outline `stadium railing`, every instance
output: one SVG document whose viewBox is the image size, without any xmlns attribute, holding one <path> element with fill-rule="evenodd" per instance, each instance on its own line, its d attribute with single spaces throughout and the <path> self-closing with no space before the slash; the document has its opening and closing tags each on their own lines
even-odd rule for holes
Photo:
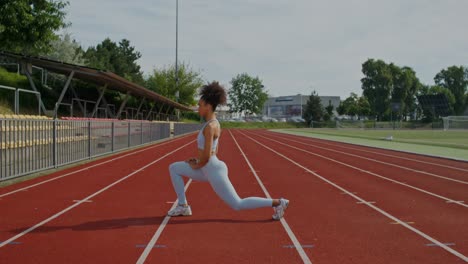
<svg viewBox="0 0 468 264">
<path fill-rule="evenodd" d="M 171 126 L 174 126 L 174 136 L 192 132 L 199 129 L 200 124 L 188 124 L 165 122 L 155 122 L 136 120 L 95 119 L 79 118 L 67 118 L 60 120 L 54 120 L 46 117 L 34 116 L 0 115 L 0 181 L 6 180 L 92 158 L 171 137 Z"/>
</svg>

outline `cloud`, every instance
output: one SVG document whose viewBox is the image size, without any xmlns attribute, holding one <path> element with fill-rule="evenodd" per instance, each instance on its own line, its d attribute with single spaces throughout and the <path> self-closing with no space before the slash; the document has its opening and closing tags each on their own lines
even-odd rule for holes
<svg viewBox="0 0 468 264">
<path fill-rule="evenodd" d="M 226 84 L 236 75 L 243 72 L 260 77 L 272 95 L 309 94 L 314 88 L 320 95 L 338 95 L 344 97 L 353 92 L 360 93 L 361 64 L 368 58 L 377 58 L 403 66 L 411 66 L 424 83 L 433 83 L 432 77 L 442 69 L 452 65 L 465 65 L 468 60 L 468 36 L 465 32 L 467 24 L 464 14 L 468 7 L 468 2 L 461 0 L 438 1 L 434 0 L 390 1 L 377 0 L 321 1 L 300 0 L 292 1 L 241 0 L 232 1 L 199 0 L 187 1 L 179 0 L 179 60 L 187 62 L 195 69 L 200 69 L 206 80 L 218 80 Z M 69 30 L 84 47 L 100 43 L 106 36 L 116 41 L 126 37 L 143 55 L 139 62 L 145 72 L 150 72 L 153 68 L 173 64 L 175 60 L 175 1 L 99 1 L 82 0 L 70 2 L 68 19 L 73 23 Z"/>
</svg>

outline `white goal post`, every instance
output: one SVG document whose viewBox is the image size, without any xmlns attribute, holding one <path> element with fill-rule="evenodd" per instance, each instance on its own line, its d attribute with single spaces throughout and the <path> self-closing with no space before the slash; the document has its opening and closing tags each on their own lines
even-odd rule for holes
<svg viewBox="0 0 468 264">
<path fill-rule="evenodd" d="M 443 117 L 444 130 L 459 130 L 468 129 L 468 116 L 446 116 L 448 117 Z"/>
</svg>

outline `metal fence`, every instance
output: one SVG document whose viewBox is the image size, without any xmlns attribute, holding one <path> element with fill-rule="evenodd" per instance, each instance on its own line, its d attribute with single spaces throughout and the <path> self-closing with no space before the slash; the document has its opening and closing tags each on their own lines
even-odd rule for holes
<svg viewBox="0 0 468 264">
<path fill-rule="evenodd" d="M 0 119 L 0 181 L 72 163 L 110 153 L 120 150 L 171 137 L 170 123 L 155 123 L 147 121 L 102 121 L 80 120 L 50 120 Z"/>
<path fill-rule="evenodd" d="M 174 134 L 175 136 L 192 132 L 199 130 L 202 126 L 204 124 L 195 123 L 191 124 L 185 123 L 174 123 Z"/>
</svg>

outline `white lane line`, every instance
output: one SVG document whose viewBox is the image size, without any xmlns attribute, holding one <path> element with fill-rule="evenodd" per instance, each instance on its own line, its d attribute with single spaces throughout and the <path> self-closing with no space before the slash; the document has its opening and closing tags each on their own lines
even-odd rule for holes
<svg viewBox="0 0 468 264">
<path fill-rule="evenodd" d="M 294 134 L 284 133 L 273 131 L 270 132 L 275 133 L 279 133 L 293 137 L 299 137 L 310 142 L 322 144 L 332 146 L 359 151 L 374 154 L 385 156 L 412 161 L 430 165 L 435 166 L 447 168 L 461 171 L 468 172 L 468 169 L 465 169 L 457 167 L 447 165 L 424 161 L 416 159 L 409 158 L 388 154 L 356 148 L 344 146 L 344 144 L 349 144 L 351 143 L 336 142 L 336 144 L 325 142 L 324 141 L 326 140 L 318 140 L 308 137 L 306 137 Z M 381 150 L 390 151 L 395 151 L 399 152 L 396 150 L 387 149 L 383 149 Z M 413 155 L 419 155 L 416 153 L 410 153 Z M 368 146 L 362 146 L 365 147 L 370 147 Z M 431 158 L 435 158 L 437 157 L 433 157 Z"/>
<path fill-rule="evenodd" d="M 155 246 L 164 229 L 171 218 L 171 216 L 167 215 L 166 216 L 147 245 L 142 253 L 136 263 L 139 264 L 143 264 L 147 258 L 151 251 Z M 192 179 L 190 179 L 185 186 L 184 189 L 186 192 L 192 181 Z M 174 209 L 177 205 L 179 200 L 175 200 L 170 210 Z"/>
<path fill-rule="evenodd" d="M 435 177 L 447 180 L 464 184 L 468 184 L 468 182 L 466 181 L 458 180 L 446 177 L 432 173 L 424 171 L 413 169 L 395 164 L 382 161 L 365 157 L 353 154 L 340 151 L 322 147 L 305 143 L 296 140 L 288 139 L 283 137 L 279 137 L 281 138 L 290 141 L 299 143 L 303 145 L 309 146 L 313 146 L 315 148 L 324 149 L 324 150 L 338 153 L 354 157 L 371 161 L 391 166 L 410 171 Z"/>
<path fill-rule="evenodd" d="M 392 222 L 389 224 L 395 224 L 393 225 L 400 224 L 399 222 L 398 222 Z M 407 224 L 414 224 L 414 222 L 404 222 Z"/>
<path fill-rule="evenodd" d="M 90 203 L 94 201 L 90 200 L 73 200 L 73 202 L 81 202 L 81 203 L 85 202 Z"/>
<path fill-rule="evenodd" d="M 411 226 L 403 221 L 374 205 L 369 203 L 364 204 L 385 216 L 395 222 L 397 222 L 401 225 L 433 243 L 434 244 L 444 249 L 450 253 L 458 257 L 467 262 L 468 262 L 468 258 L 461 253 L 451 248 L 421 231 Z M 362 198 L 353 194 L 347 190 L 316 173 L 310 170 L 306 167 L 291 159 L 273 149 L 250 137 L 240 132 L 242 134 L 259 145 L 271 151 L 289 161 L 299 167 L 307 171 L 311 174 L 335 187 L 343 192 L 345 192 L 357 200 L 363 202 L 367 202 Z"/>
<path fill-rule="evenodd" d="M 366 201 L 362 202 L 355 202 L 358 204 L 374 204 L 377 202 L 373 201 Z"/>
<path fill-rule="evenodd" d="M 140 170 L 133 172 L 109 185 L 94 193 L 74 204 L 48 218 L 39 223 L 20 233 L 5 241 L 0 244 L 0 248 L 10 243 L 43 225 L 47 223 L 69 211 L 78 206 L 84 202 L 87 201 L 112 187 L 117 184 L 131 177 L 136 174 L 140 171 L 158 162 L 166 157 L 191 144 L 196 141 L 194 140 L 168 153 L 140 168 Z"/>
<path fill-rule="evenodd" d="M 284 217 L 279 220 L 280 221 L 295 247 L 298 252 L 304 263 L 312 263 L 311 261 L 303 249 L 303 248 L 297 239 L 295 235 L 289 226 L 287 222 Z M 231 131 L 229 129 L 229 132 L 234 141 L 241 152 L 244 158 L 254 175 L 263 191 L 267 197 L 267 198 L 272 199 L 272 198 L 260 179 L 252 165 L 242 149 L 235 138 Z"/>
<path fill-rule="evenodd" d="M 99 163 L 68 173 L 47 180 L 25 187 L 3 194 L 0 195 L 0 198 L 3 197 L 22 191 L 26 191 L 31 188 L 50 182 L 58 179 L 78 173 L 87 170 L 91 168 L 97 167 L 122 158 L 126 157 L 155 148 L 161 146 L 177 141 L 184 138 L 189 137 L 187 136 L 183 136 L 183 137 L 157 144 L 157 145 L 140 150 L 129 153 L 112 159 Z"/>
<path fill-rule="evenodd" d="M 424 193 L 438 198 L 454 204 L 456 204 L 464 207 L 468 207 L 468 205 L 462 202 L 445 197 L 419 188 L 399 181 L 385 177 L 376 173 L 359 168 L 330 158 L 299 148 L 285 144 L 279 141 L 269 138 L 257 134 L 258 137 L 261 137 L 275 142 L 286 146 L 290 148 L 296 149 L 303 152 L 322 158 L 342 165 L 362 172 L 382 179 L 401 185 L 410 188 Z"/>
</svg>

